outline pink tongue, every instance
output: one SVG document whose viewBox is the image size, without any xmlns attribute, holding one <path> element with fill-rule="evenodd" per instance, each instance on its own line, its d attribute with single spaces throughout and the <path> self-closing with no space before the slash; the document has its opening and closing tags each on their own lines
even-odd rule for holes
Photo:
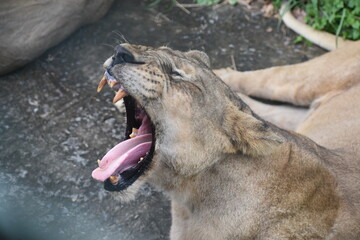
<svg viewBox="0 0 360 240">
<path fill-rule="evenodd" d="M 100 163 L 100 167 L 96 169 L 92 172 L 92 177 L 97 180 L 104 181 L 108 178 L 115 172 L 120 172 L 120 173 L 128 168 L 133 166 L 137 164 L 139 159 L 144 156 L 150 151 L 151 143 L 153 134 L 149 133 L 124 141 L 118 144 L 109 151 L 103 158 Z"/>
<path fill-rule="evenodd" d="M 147 115 L 143 111 L 139 111 L 136 116 L 138 120 L 141 120 L 141 125 L 139 129 L 136 137 L 129 139 L 118 144 L 114 147 L 104 156 L 100 162 L 99 167 L 95 169 L 92 173 L 92 177 L 97 180 L 104 181 L 108 178 L 115 173 L 120 173 L 131 167 L 137 165 L 140 158 L 145 156 L 150 150 L 152 142 L 152 130 L 151 123 Z"/>
</svg>

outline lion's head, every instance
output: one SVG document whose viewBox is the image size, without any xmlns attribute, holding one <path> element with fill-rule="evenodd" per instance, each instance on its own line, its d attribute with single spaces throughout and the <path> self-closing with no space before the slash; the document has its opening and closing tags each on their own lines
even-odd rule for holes
<svg viewBox="0 0 360 240">
<path fill-rule="evenodd" d="M 99 168 L 93 171 L 92 175 L 96 180 L 104 181 L 106 189 L 112 191 L 121 191 L 131 186 L 137 186 L 146 178 L 170 173 L 175 176 L 192 176 L 210 167 L 215 163 L 221 160 L 224 154 L 240 154 L 263 155 L 269 153 L 282 139 L 272 131 L 270 126 L 255 115 L 243 101 L 236 96 L 210 69 L 209 58 L 205 53 L 198 51 L 179 52 L 166 47 L 155 48 L 126 44 L 121 44 L 115 48 L 115 54 L 103 64 L 106 70 L 105 75 L 99 85 L 99 91 L 107 82 L 116 92 L 114 103 L 123 97 L 127 115 L 126 140 L 120 143 L 110 150 L 99 163 Z"/>
</svg>

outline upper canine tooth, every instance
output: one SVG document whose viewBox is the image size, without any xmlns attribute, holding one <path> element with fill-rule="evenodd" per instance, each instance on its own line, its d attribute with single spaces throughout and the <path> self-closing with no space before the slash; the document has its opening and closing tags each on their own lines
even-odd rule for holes
<svg viewBox="0 0 360 240">
<path fill-rule="evenodd" d="M 99 167 L 100 167 L 100 164 L 101 162 L 98 158 L 97 162 Z"/>
<path fill-rule="evenodd" d="M 115 103 L 119 101 L 121 99 L 128 95 L 123 89 L 120 89 L 116 94 L 113 100 L 113 103 Z"/>
<path fill-rule="evenodd" d="M 101 79 L 98 85 L 97 92 L 100 92 L 107 82 L 107 80 L 105 74 L 104 75 L 102 79 Z"/>
</svg>

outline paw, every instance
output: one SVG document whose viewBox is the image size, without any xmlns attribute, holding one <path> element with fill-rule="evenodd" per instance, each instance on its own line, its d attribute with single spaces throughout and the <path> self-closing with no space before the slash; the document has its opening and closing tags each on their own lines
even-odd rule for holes
<svg viewBox="0 0 360 240">
<path fill-rule="evenodd" d="M 221 68 L 223 69 L 219 69 L 213 70 L 214 73 L 224 81 L 231 89 L 235 91 L 240 92 L 246 93 L 244 88 L 243 86 L 244 80 L 246 76 L 245 76 L 244 72 L 240 72 L 235 70 L 233 70 L 230 68 Z"/>
<path fill-rule="evenodd" d="M 214 73 L 223 80 L 226 81 L 223 79 L 226 79 L 231 73 L 235 72 L 237 71 L 235 71 L 228 67 L 229 68 L 225 68 L 217 69 L 213 70 Z"/>
</svg>

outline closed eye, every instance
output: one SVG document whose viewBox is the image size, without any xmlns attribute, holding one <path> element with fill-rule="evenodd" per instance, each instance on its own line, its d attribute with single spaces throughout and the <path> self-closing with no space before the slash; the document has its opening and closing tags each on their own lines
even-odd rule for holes
<svg viewBox="0 0 360 240">
<path fill-rule="evenodd" d="M 173 70 L 172 70 L 170 74 L 173 76 L 178 77 L 182 77 L 184 76 L 177 71 Z"/>
</svg>

